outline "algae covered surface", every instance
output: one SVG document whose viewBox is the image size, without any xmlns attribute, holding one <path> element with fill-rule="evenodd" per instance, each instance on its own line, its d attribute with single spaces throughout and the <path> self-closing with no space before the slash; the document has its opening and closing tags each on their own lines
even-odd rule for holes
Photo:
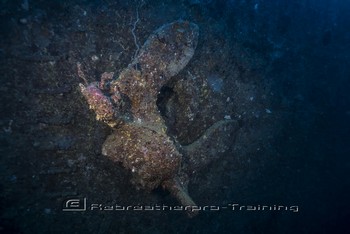
<svg viewBox="0 0 350 234">
<path fill-rule="evenodd" d="M 0 232 L 9 233 L 203 233 L 231 232 L 246 233 L 344 232 L 349 210 L 342 208 L 349 192 L 348 172 L 350 99 L 347 93 L 349 86 L 349 20 L 346 14 L 350 6 L 341 2 L 306 1 L 302 3 L 218 0 L 112 1 L 4 1 L 0 7 L 1 26 L 0 49 L 1 93 L 0 144 L 1 210 Z M 194 214 L 183 206 L 195 206 Z"/>
</svg>

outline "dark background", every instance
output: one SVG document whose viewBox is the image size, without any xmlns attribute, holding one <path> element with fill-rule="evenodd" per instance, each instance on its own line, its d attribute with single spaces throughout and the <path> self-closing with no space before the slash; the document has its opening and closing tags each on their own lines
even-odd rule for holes
<svg viewBox="0 0 350 234">
<path fill-rule="evenodd" d="M 350 94 L 350 4 L 345 1 L 308 0 L 300 1 L 227 0 L 103 1 L 0 1 L 0 95 L 1 100 L 0 133 L 1 218 L 0 233 L 219 233 L 228 232 L 251 233 L 346 233 L 349 229 L 350 212 L 348 200 L 350 187 L 349 171 L 350 167 Z M 103 72 L 112 71 L 117 74 L 130 63 L 136 47 L 131 32 L 138 8 L 140 18 L 135 33 L 141 46 L 153 31 L 162 25 L 179 19 L 188 20 L 198 24 L 200 31 L 199 43 L 195 55 L 185 69 L 176 78 L 171 88 L 184 97 L 185 103 L 164 103 L 175 109 L 177 121 L 170 126 L 181 139 L 193 139 L 204 132 L 208 126 L 228 115 L 240 122 L 240 128 L 232 139 L 229 151 L 221 158 L 214 160 L 191 177 L 189 193 L 198 205 L 225 205 L 232 203 L 247 205 L 299 205 L 299 213 L 285 211 L 235 212 L 231 211 L 203 212 L 192 220 L 180 212 L 97 212 L 62 212 L 62 203 L 66 198 L 83 197 L 94 203 L 134 205 L 162 204 L 173 205 L 178 203 L 162 188 L 150 193 L 134 188 L 129 181 L 131 175 L 119 165 L 114 164 L 101 155 L 101 146 L 111 129 L 95 119 L 78 90 L 79 81 L 76 64 L 81 63 L 90 81 L 97 81 Z M 187 116 L 188 106 L 192 111 L 191 116 Z"/>
</svg>

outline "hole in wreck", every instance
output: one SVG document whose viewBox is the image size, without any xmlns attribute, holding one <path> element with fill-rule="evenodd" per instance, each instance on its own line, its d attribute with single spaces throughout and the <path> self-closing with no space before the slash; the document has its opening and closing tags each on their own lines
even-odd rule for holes
<svg viewBox="0 0 350 234">
<path fill-rule="evenodd" d="M 168 86 L 163 86 L 160 91 L 157 97 L 157 100 L 156 104 L 161 115 L 164 119 L 168 119 L 170 117 L 167 108 L 167 104 L 168 102 L 175 93 L 173 89 L 174 88 L 172 88 Z"/>
<path fill-rule="evenodd" d="M 174 105 L 170 104 L 174 102 L 174 98 L 176 98 L 176 93 L 172 87 L 168 86 L 163 86 L 158 94 L 156 104 L 161 115 L 165 121 L 165 123 L 168 129 L 168 134 L 172 136 L 176 136 L 177 134 L 175 129 L 176 117 L 176 110 L 172 109 Z"/>
</svg>

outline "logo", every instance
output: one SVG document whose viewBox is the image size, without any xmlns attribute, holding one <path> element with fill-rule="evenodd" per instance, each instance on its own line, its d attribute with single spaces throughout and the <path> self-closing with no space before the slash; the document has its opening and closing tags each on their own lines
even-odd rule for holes
<svg viewBox="0 0 350 234">
<path fill-rule="evenodd" d="M 87 205 L 87 199 L 85 198 L 76 198 L 72 199 L 68 199 L 63 202 L 63 211 L 86 211 Z"/>
</svg>

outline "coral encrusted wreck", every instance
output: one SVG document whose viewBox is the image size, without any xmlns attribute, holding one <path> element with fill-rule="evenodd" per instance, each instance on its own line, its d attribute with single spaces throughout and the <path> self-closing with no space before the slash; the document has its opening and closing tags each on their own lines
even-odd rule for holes
<svg viewBox="0 0 350 234">
<path fill-rule="evenodd" d="M 157 107 L 157 96 L 164 85 L 175 75 L 185 67 L 192 57 L 197 45 L 199 30 L 196 24 L 185 21 L 176 21 L 169 24 L 164 25 L 151 34 L 136 57 L 127 68 L 123 70 L 117 79 L 113 79 L 113 73 L 104 73 L 100 82 L 96 82 L 89 84 L 80 84 L 80 90 L 91 108 L 95 111 L 97 119 L 103 121 L 112 127 L 114 131 L 103 144 L 102 153 L 113 161 L 121 162 L 123 166 L 131 171 L 133 175 L 133 184 L 149 191 L 161 186 L 168 190 L 184 206 L 196 206 L 186 191 L 186 177 L 180 168 L 183 157 L 182 153 L 191 153 L 196 152 L 196 156 L 189 160 L 196 167 L 194 160 L 201 158 L 200 146 L 198 142 L 189 147 L 185 147 L 180 151 L 181 146 L 177 145 L 167 134 L 166 124 Z M 226 124 L 217 124 L 221 125 L 210 131 L 216 132 Z M 204 139 L 212 140 L 218 138 L 210 134 Z M 196 215 L 194 211 L 187 209 L 189 216 Z"/>
</svg>

